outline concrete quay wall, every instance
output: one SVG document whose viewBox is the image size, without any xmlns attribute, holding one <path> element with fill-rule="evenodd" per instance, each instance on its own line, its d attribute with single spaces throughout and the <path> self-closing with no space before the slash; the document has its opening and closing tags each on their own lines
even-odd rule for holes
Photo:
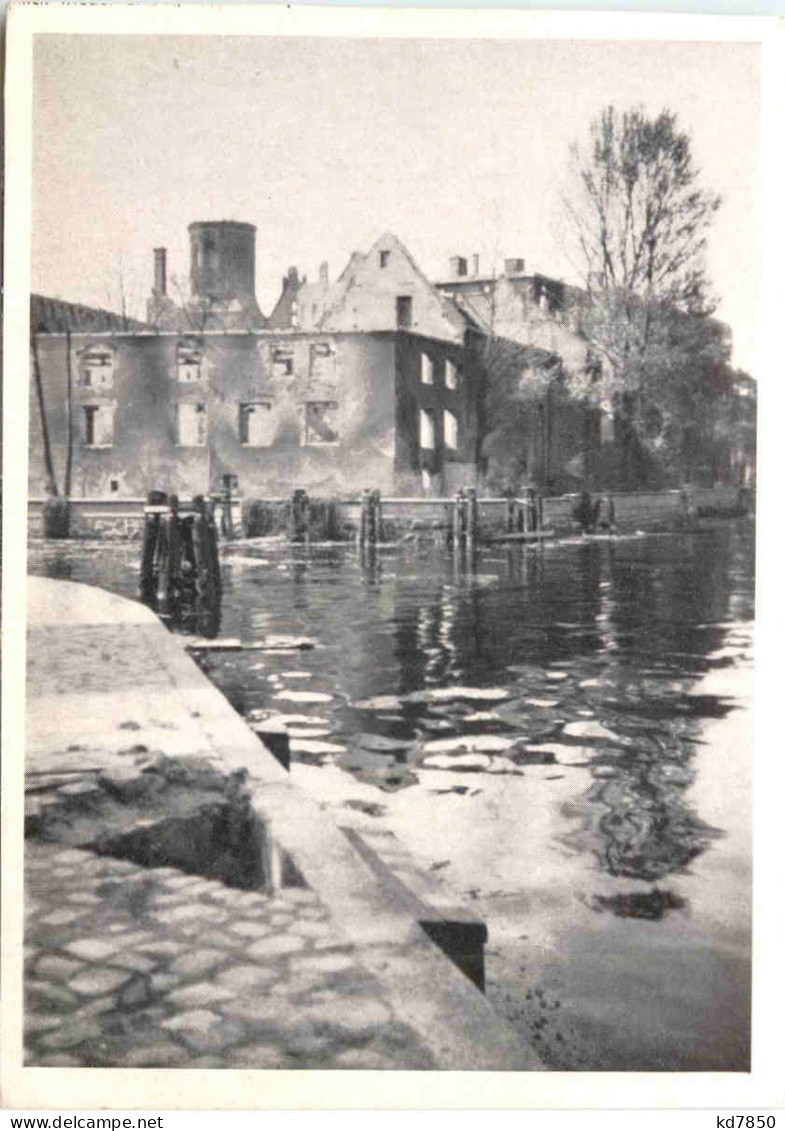
<svg viewBox="0 0 785 1131">
<path fill-rule="evenodd" d="M 27 782 L 38 797 L 39 784 L 60 773 L 68 783 L 61 790 L 86 807 L 86 820 L 97 789 L 95 776 L 111 779 L 119 789 L 127 780 L 118 764 L 129 752 L 156 750 L 168 766 L 178 755 L 199 755 L 200 772 L 242 782 L 254 813 L 278 853 L 291 860 L 310 891 L 315 925 L 307 946 L 333 946 L 327 955 L 300 955 L 289 936 L 277 960 L 285 963 L 295 990 L 276 987 L 277 968 L 267 961 L 276 949 L 275 931 L 265 934 L 265 915 L 274 927 L 278 914 L 291 919 L 286 887 L 281 888 L 282 902 L 266 911 L 258 894 L 234 895 L 250 902 L 240 925 L 254 945 L 233 948 L 219 941 L 209 945 L 218 956 L 215 981 L 203 969 L 198 982 L 155 990 L 156 973 L 146 973 L 169 940 L 143 938 L 138 928 L 132 937 L 136 952 L 107 954 L 93 921 L 79 938 L 82 908 L 59 906 L 61 883 L 47 889 L 48 861 L 40 856 L 50 838 L 32 835 L 27 863 L 39 869 L 39 886 L 30 888 L 33 919 L 27 943 L 34 948 L 39 941 L 36 922 L 58 938 L 45 944 L 70 955 L 66 963 L 40 953 L 33 963 L 33 987 L 49 995 L 48 1013 L 38 1023 L 50 1025 L 68 995 L 97 993 L 94 986 L 112 983 L 124 995 L 158 994 L 141 1012 L 156 1032 L 159 1045 L 175 1031 L 177 1066 L 190 1067 L 188 1049 L 212 1058 L 210 1066 L 287 1066 L 269 1036 L 257 1062 L 254 1046 L 237 1045 L 242 1026 L 275 1025 L 286 1013 L 287 1041 L 305 1050 L 291 1067 L 421 1067 L 453 1070 L 543 1070 L 535 1051 L 498 1016 L 481 993 L 444 955 L 419 924 L 409 901 L 399 898 L 318 804 L 297 785 L 149 609 L 89 586 L 31 577 L 29 583 Z M 359 1001 L 370 1018 L 380 1011 L 409 1035 L 406 1058 L 394 1054 L 395 1041 L 382 1042 L 367 1064 L 325 1060 L 327 1053 L 313 1051 L 334 1022 L 326 990 L 310 996 L 306 980 L 331 962 L 346 965 L 355 981 L 346 1001 L 336 1001 L 348 1029 Z M 163 870 L 154 905 L 171 906 L 181 919 L 172 923 L 173 946 L 188 947 L 188 915 L 194 948 L 204 946 L 200 933 L 223 929 L 215 907 L 218 886 L 208 877 L 195 891 L 194 900 L 206 901 L 204 923 L 183 898 L 171 868 Z M 46 1063 L 74 1063 L 84 1049 L 103 1047 L 93 998 L 88 1019 L 69 1013 L 64 1031 L 71 1046 L 58 1047 L 59 1036 L 33 1036 L 60 1056 Z M 61 843 L 66 853 L 55 866 L 89 870 L 84 840 Z M 103 872 L 87 893 L 89 916 L 99 913 L 107 880 Z M 134 1048 L 129 1035 L 122 1063 L 143 1063 L 144 1050 Z M 118 864 L 128 883 L 147 882 L 134 865 Z M 121 973 L 134 959 L 138 984 L 122 983 Z M 74 972 L 74 961 L 99 958 L 101 967 Z M 145 920 L 149 936 L 165 925 L 166 914 Z M 179 996 L 181 1012 L 165 1013 L 168 1000 Z M 221 1041 L 236 1042 L 223 1065 Z M 62 970 L 68 984 L 44 985 Z M 234 1004 L 233 993 L 255 1001 Z M 260 969 L 255 972 L 254 948 L 258 949 Z M 173 964 L 191 962 L 182 952 Z"/>
</svg>

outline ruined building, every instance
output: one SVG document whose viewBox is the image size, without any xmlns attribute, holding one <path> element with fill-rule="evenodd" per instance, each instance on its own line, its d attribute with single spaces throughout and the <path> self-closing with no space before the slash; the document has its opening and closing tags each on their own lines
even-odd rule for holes
<svg viewBox="0 0 785 1131">
<path fill-rule="evenodd" d="M 365 485 L 390 493 L 440 493 L 477 480 L 480 339 L 473 322 L 424 278 L 401 243 L 384 236 L 375 271 L 367 257 L 338 278 L 328 320 L 283 318 L 278 308 L 267 322 L 254 295 L 255 229 L 250 225 L 225 221 L 190 224 L 191 250 L 190 293 L 184 297 L 169 294 L 165 249 L 155 248 L 147 327 L 37 331 L 34 336 L 38 379 L 31 383 L 30 494 L 42 496 L 46 482 L 44 427 L 58 481 L 71 453 L 72 493 L 76 498 L 141 497 L 153 486 L 188 496 L 217 489 L 224 473 L 236 474 L 245 497 L 277 498 L 301 486 L 321 497 L 353 496 Z"/>
</svg>

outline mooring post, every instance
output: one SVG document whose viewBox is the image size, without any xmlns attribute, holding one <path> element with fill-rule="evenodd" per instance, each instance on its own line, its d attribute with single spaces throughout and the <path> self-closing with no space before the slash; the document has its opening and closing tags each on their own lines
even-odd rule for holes
<svg viewBox="0 0 785 1131">
<path fill-rule="evenodd" d="M 378 490 L 370 491 L 369 500 L 368 531 L 368 540 L 369 544 L 375 546 L 380 539 L 381 514 L 380 497 L 380 493 Z"/>
<path fill-rule="evenodd" d="M 370 504 L 371 494 L 368 488 L 362 490 L 360 506 L 360 514 L 358 530 L 358 539 L 360 548 L 365 548 L 368 541 L 369 534 L 370 514 Z"/>
<path fill-rule="evenodd" d="M 508 498 L 506 504 L 506 531 L 511 534 L 515 529 L 515 516 L 516 504 L 514 498 Z"/>
<path fill-rule="evenodd" d="M 377 544 L 383 542 L 384 537 L 383 519 L 381 497 L 381 491 L 377 489 L 373 493 L 374 521 L 374 540 Z"/>
<path fill-rule="evenodd" d="M 465 501 L 463 492 L 460 488 L 456 493 L 454 502 L 453 519 L 453 549 L 456 551 L 460 549 L 464 540 L 465 521 L 464 506 Z"/>
<path fill-rule="evenodd" d="M 473 549 L 476 545 L 479 526 L 478 516 L 479 510 L 478 506 L 477 493 L 475 488 L 466 488 L 466 535 L 467 547 Z"/>
<path fill-rule="evenodd" d="M 179 560 L 180 548 L 178 508 L 179 502 L 177 495 L 169 495 L 168 500 L 169 509 L 160 526 L 158 544 L 158 570 L 157 603 L 159 615 L 170 615 L 176 582 L 179 573 Z"/>
<path fill-rule="evenodd" d="M 291 503 L 291 514 L 290 537 L 292 542 L 299 543 L 307 541 L 308 533 L 308 511 L 309 505 L 307 493 L 303 488 L 297 488 L 293 493 Z"/>
<path fill-rule="evenodd" d="M 167 497 L 165 492 L 158 490 L 151 490 L 147 496 L 147 505 L 145 509 L 145 519 L 140 570 L 139 592 L 141 600 L 148 604 L 154 602 L 156 594 L 155 557 L 161 519 L 160 512 L 147 513 L 147 507 L 160 507 L 166 504 Z"/>
<path fill-rule="evenodd" d="M 210 521 L 204 497 L 198 494 L 193 500 L 193 506 L 195 513 L 193 521 L 193 547 L 195 562 L 197 593 L 209 600 L 214 598 L 218 587 L 218 579 L 216 575 L 217 551 L 215 528 Z"/>
<path fill-rule="evenodd" d="M 521 503 L 521 513 L 523 533 L 528 534 L 531 530 L 531 513 L 529 509 L 529 502 L 526 491 L 524 491 Z"/>
</svg>

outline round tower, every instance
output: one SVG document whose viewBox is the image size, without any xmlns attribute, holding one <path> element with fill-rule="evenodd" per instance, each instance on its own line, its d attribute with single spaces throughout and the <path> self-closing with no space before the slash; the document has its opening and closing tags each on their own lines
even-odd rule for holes
<svg viewBox="0 0 785 1131">
<path fill-rule="evenodd" d="M 206 328 L 249 329 L 263 327 L 266 323 L 255 298 L 255 225 L 234 221 L 202 221 L 189 224 L 191 260 L 191 296 L 188 306 L 197 306 L 207 311 Z"/>
<path fill-rule="evenodd" d="M 230 221 L 192 222 L 189 226 L 191 257 L 191 293 L 194 298 L 208 299 L 221 304 L 237 300 L 243 305 L 255 303 L 255 226 L 249 223 Z"/>
</svg>

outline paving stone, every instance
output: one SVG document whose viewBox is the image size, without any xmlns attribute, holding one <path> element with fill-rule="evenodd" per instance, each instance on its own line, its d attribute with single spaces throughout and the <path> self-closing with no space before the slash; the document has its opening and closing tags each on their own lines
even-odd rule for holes
<svg viewBox="0 0 785 1131">
<path fill-rule="evenodd" d="M 89 996 L 104 994 L 117 988 L 129 979 L 128 971 L 106 966 L 98 966 L 85 969 L 82 973 L 71 979 L 69 984 L 79 992 Z"/>
<path fill-rule="evenodd" d="M 90 860 L 94 858 L 89 852 L 77 849 L 68 849 L 57 853 L 52 858 L 53 862 L 59 865 L 64 864 L 72 864 L 81 866 Z"/>
<path fill-rule="evenodd" d="M 309 889 L 299 888 L 291 888 L 282 888 L 279 894 L 286 902 L 297 904 L 310 904 L 319 902 L 316 894 Z"/>
<path fill-rule="evenodd" d="M 216 949 L 199 949 L 182 955 L 174 960 L 170 966 L 170 972 L 190 976 L 198 976 L 204 974 L 213 969 L 228 958 L 227 953 Z"/>
<path fill-rule="evenodd" d="M 326 911 L 321 906 L 307 906 L 298 908 L 298 918 L 316 921 L 319 920 L 327 920 L 329 917 Z"/>
<path fill-rule="evenodd" d="M 63 909 L 52 912 L 46 916 L 38 919 L 38 924 L 45 926 L 57 926 L 69 924 L 81 918 L 86 913 L 83 911 Z"/>
<path fill-rule="evenodd" d="M 232 991 L 221 986 L 205 983 L 200 983 L 188 986 L 169 993 L 166 1000 L 178 1007 L 188 1006 L 189 1007 L 208 1006 L 217 1002 L 231 1000 L 235 995 Z"/>
<path fill-rule="evenodd" d="M 318 1031 L 323 1027 L 364 1035 L 377 1030 L 390 1022 L 392 1018 L 390 1009 L 382 1002 L 373 998 L 357 998 L 340 995 L 333 1001 L 327 1001 L 306 1007 L 301 1014 L 302 1021 L 311 1024 Z"/>
<path fill-rule="evenodd" d="M 35 1057 L 25 1063 L 37 1063 L 49 1067 L 81 1067 L 84 1062 L 73 1055 L 63 1053 L 53 1054 Z"/>
<path fill-rule="evenodd" d="M 48 1032 L 40 1038 L 39 1043 L 43 1048 L 56 1050 L 63 1049 L 68 1049 L 80 1044 L 89 1039 L 100 1036 L 101 1032 L 99 1024 L 95 1020 L 78 1018 L 61 1025 L 58 1030 Z"/>
<path fill-rule="evenodd" d="M 210 1026 L 219 1022 L 220 1018 L 216 1013 L 205 1009 L 189 1011 L 179 1014 L 174 1017 L 162 1022 L 161 1028 L 179 1032 L 195 1031 L 206 1032 Z"/>
<path fill-rule="evenodd" d="M 181 873 L 171 876 L 165 878 L 165 888 L 178 891 L 181 889 L 193 887 L 200 885 L 203 881 L 202 877 Z"/>
<path fill-rule="evenodd" d="M 187 943 L 179 942 L 172 940 L 158 940 L 141 944 L 140 949 L 145 952 L 166 957 L 180 954 L 187 949 Z"/>
<path fill-rule="evenodd" d="M 93 938 L 77 940 L 68 944 L 66 948 L 69 952 L 75 954 L 79 957 L 88 960 L 100 960 L 114 954 L 119 948 L 119 943 L 117 939 L 110 942 L 105 939 Z"/>
<path fill-rule="evenodd" d="M 150 980 L 151 987 L 156 991 L 163 994 L 181 983 L 181 978 L 176 975 L 160 973 L 162 974 L 153 974 Z"/>
<path fill-rule="evenodd" d="M 63 1019 L 61 1014 L 46 1014 L 31 1012 L 27 1011 L 25 1015 L 24 1024 L 25 1031 L 29 1033 L 34 1033 L 54 1028 L 62 1025 Z"/>
<path fill-rule="evenodd" d="M 297 969 L 315 970 L 324 973 L 336 973 L 350 968 L 357 962 L 353 955 L 342 953 L 330 954 L 324 953 L 320 954 L 308 953 L 291 960 L 293 966 Z"/>
<path fill-rule="evenodd" d="M 116 941 L 119 946 L 123 948 L 136 948 L 144 946 L 148 942 L 154 942 L 157 937 L 154 932 L 146 931 L 130 931 L 125 934 L 118 935 Z"/>
<path fill-rule="evenodd" d="M 270 1069 L 288 1067 L 289 1063 L 281 1049 L 277 1045 L 258 1042 L 240 1046 L 228 1051 L 224 1059 L 227 1067 L 255 1069 Z"/>
<path fill-rule="evenodd" d="M 310 1062 L 315 1061 L 320 1061 L 331 1055 L 334 1050 L 330 1038 L 309 1032 L 298 1032 L 289 1037 L 284 1045 L 284 1053 L 293 1059 Z"/>
<path fill-rule="evenodd" d="M 239 966 L 232 966 L 220 973 L 215 981 L 222 986 L 235 990 L 241 990 L 260 985 L 265 985 L 280 975 L 273 968 L 266 968 L 259 966 L 241 965 Z"/>
<path fill-rule="evenodd" d="M 50 978 L 57 981 L 66 981 L 77 972 L 83 968 L 83 963 L 57 955 L 45 955 L 36 962 L 35 970 L 36 976 L 42 978 Z"/>
<path fill-rule="evenodd" d="M 230 1021 L 222 1021 L 205 1030 L 187 1029 L 181 1033 L 181 1037 L 189 1047 L 198 1053 L 217 1052 L 223 1053 L 226 1048 L 242 1040 L 246 1035 L 245 1031 L 239 1026 Z"/>
<path fill-rule="evenodd" d="M 94 999 L 82 1005 L 79 1010 L 79 1016 L 85 1017 L 96 1016 L 115 1010 L 117 1007 L 117 999 L 115 995 L 109 995 L 100 998 Z"/>
<path fill-rule="evenodd" d="M 165 893 L 156 895 L 150 899 L 150 905 L 152 909 L 166 908 L 179 905 L 183 903 L 185 897 L 185 893 Z"/>
<path fill-rule="evenodd" d="M 141 955 L 140 954 L 120 954 L 116 955 L 114 960 L 116 964 L 126 969 L 133 970 L 140 973 L 150 973 L 156 969 L 157 964 L 155 960 Z"/>
<path fill-rule="evenodd" d="M 68 902 L 80 905 L 93 906 L 102 902 L 100 897 L 88 892 L 73 891 L 65 893 L 65 897 Z"/>
<path fill-rule="evenodd" d="M 229 924 L 229 930 L 244 937 L 253 938 L 260 938 L 270 934 L 270 926 L 265 923 L 257 923 L 242 920 L 242 921 Z"/>
<path fill-rule="evenodd" d="M 294 922 L 289 929 L 292 933 L 303 937 L 307 939 L 313 939 L 329 937 L 335 938 L 334 931 L 331 925 L 325 923 L 309 921 Z"/>
<path fill-rule="evenodd" d="M 153 994 L 149 980 L 140 976 L 134 980 L 121 991 L 119 998 L 120 1004 L 124 1007 L 131 1007 L 146 1004 L 151 1001 Z"/>
<path fill-rule="evenodd" d="M 168 1044 L 159 1043 L 146 1047 L 134 1049 L 117 1059 L 117 1065 L 124 1067 L 143 1067 L 158 1068 L 182 1065 L 192 1060 L 192 1054 L 186 1049 L 172 1042 Z"/>
<path fill-rule="evenodd" d="M 332 1059 L 331 1068 L 337 1069 L 372 1070 L 383 1070 L 391 1068 L 389 1055 L 385 1055 L 371 1048 L 352 1048 L 340 1052 Z"/>
<path fill-rule="evenodd" d="M 268 919 L 269 926 L 273 928 L 278 928 L 285 927 L 292 923 L 293 917 L 291 913 L 275 913 Z"/>
<path fill-rule="evenodd" d="M 61 984 L 35 980 L 28 980 L 24 990 L 31 1000 L 45 1005 L 49 1008 L 59 1007 L 68 1009 L 74 1006 L 77 1000 L 76 995 Z"/>
<path fill-rule="evenodd" d="M 205 915 L 205 911 L 204 907 L 197 904 L 187 904 L 167 912 L 166 919 L 168 923 L 180 924 L 200 917 Z"/>
<path fill-rule="evenodd" d="M 281 957 L 303 949 L 303 940 L 288 934 L 274 935 L 263 939 L 249 947 L 246 952 L 248 956 L 263 959 Z"/>
</svg>

